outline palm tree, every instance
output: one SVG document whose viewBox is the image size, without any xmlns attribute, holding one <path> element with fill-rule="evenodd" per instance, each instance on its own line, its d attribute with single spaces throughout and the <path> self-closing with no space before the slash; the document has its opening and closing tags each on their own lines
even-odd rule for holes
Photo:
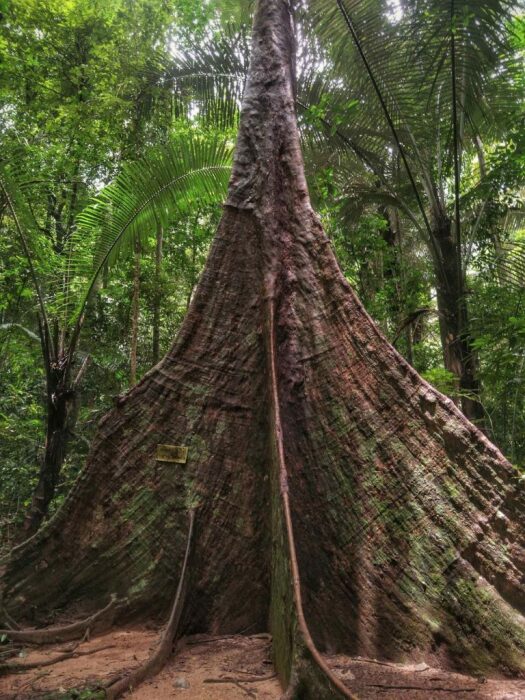
<svg viewBox="0 0 525 700">
<path fill-rule="evenodd" d="M 505 0 L 453 0 L 444 4 L 429 0 L 404 0 L 394 3 L 372 0 L 312 0 L 313 11 L 309 17 L 317 31 L 330 63 L 331 75 L 328 83 L 338 87 L 330 93 L 330 106 L 326 116 L 327 123 L 351 95 L 354 107 L 338 130 L 360 159 L 367 153 L 367 167 L 379 176 L 384 193 L 391 195 L 398 209 L 407 216 L 428 247 L 433 264 L 445 367 L 458 377 L 464 414 L 479 423 L 483 418 L 468 316 L 464 256 L 470 233 L 462 222 L 461 178 L 462 165 L 471 151 L 482 151 L 484 137 L 493 138 L 511 123 L 522 96 L 516 89 L 517 62 L 512 42 L 513 5 Z"/>
<path fill-rule="evenodd" d="M 36 531 L 46 514 L 55 490 L 76 416 L 72 409 L 80 380 L 86 370 L 88 359 L 87 355 L 79 365 L 79 342 L 87 307 L 103 271 L 113 267 L 121 253 L 133 251 L 135 242 L 144 238 L 159 225 L 165 225 L 200 204 L 222 202 L 230 172 L 231 148 L 225 141 L 203 139 L 186 135 L 172 140 L 167 146 L 150 150 L 140 161 L 126 164 L 114 182 L 102 190 L 78 216 L 74 230 L 60 251 L 53 248 L 40 233 L 23 188 L 17 180 L 14 165 L 3 165 L 0 174 L 0 193 L 9 212 L 16 235 L 26 258 L 35 293 L 39 334 L 46 379 L 46 400 L 47 418 L 45 448 L 40 467 L 39 478 L 23 528 L 24 535 L 29 536 Z"/>
</svg>

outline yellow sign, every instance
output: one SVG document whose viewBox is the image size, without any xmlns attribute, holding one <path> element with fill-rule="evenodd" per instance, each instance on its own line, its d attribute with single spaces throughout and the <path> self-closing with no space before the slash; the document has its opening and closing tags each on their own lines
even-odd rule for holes
<svg viewBox="0 0 525 700">
<path fill-rule="evenodd" d="M 188 453 L 188 447 L 162 444 L 157 444 L 156 460 L 159 461 L 186 464 Z"/>
</svg>

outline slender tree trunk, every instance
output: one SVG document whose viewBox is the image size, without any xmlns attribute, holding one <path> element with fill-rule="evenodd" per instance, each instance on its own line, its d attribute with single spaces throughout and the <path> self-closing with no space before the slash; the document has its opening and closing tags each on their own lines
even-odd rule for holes
<svg viewBox="0 0 525 700">
<path fill-rule="evenodd" d="M 390 302 L 390 314 L 396 328 L 405 321 L 406 313 L 403 308 L 404 292 L 406 285 L 403 275 L 403 268 L 401 256 L 401 226 L 399 213 L 396 208 L 385 207 L 383 213 L 388 223 L 387 227 L 383 233 L 383 237 L 390 253 L 390 263 L 385 269 L 385 278 L 391 280 L 395 287 L 395 296 Z M 408 323 L 404 332 L 406 347 L 404 355 L 410 365 L 414 367 L 414 329 L 412 323 Z M 421 319 L 415 323 L 423 323 Z"/>
<path fill-rule="evenodd" d="M 147 617 L 170 608 L 172 581 L 181 568 L 187 541 L 187 510 L 196 511 L 188 578 L 191 582 L 180 616 L 183 633 L 271 630 L 275 667 L 289 698 L 308 700 L 354 699 L 351 680 L 338 678 L 319 649 L 401 660 L 443 660 L 465 669 L 525 672 L 525 563 L 524 492 L 517 471 L 448 399 L 431 388 L 394 350 L 374 324 L 344 278 L 308 197 L 294 106 L 294 41 L 289 5 L 281 0 L 258 0 L 255 18 L 252 55 L 228 199 L 206 266 L 177 339 L 166 357 L 121 399 L 101 423 L 86 466 L 71 495 L 47 529 L 13 551 L 2 575 L 3 605 L 15 617 L 33 605 L 38 620 L 57 607 L 104 607 L 111 592 L 129 599 L 128 615 Z M 167 444 L 178 457 L 183 446 L 188 450 L 184 464 L 164 460 Z"/>
<path fill-rule="evenodd" d="M 160 358 L 160 322 L 162 294 L 161 278 L 163 247 L 163 228 L 161 223 L 157 222 L 155 257 L 155 281 L 153 301 L 153 315 L 152 348 L 152 364 L 156 365 Z"/>
<path fill-rule="evenodd" d="M 383 270 L 383 276 L 385 281 L 389 282 L 392 286 L 392 292 L 387 298 L 389 315 L 395 329 L 403 322 L 403 296 L 401 288 L 401 273 L 399 241 L 400 237 L 399 226 L 399 218 L 396 210 L 385 207 L 382 212 L 387 224 L 381 235 L 386 245 L 387 255 L 387 260 Z M 412 363 L 409 358 L 410 365 Z"/>
<path fill-rule="evenodd" d="M 71 379 L 71 371 L 76 348 L 74 344 L 65 349 L 63 333 L 57 328 L 54 339 L 49 338 L 46 326 L 39 320 L 39 330 L 43 359 L 46 372 L 46 434 L 44 452 L 40 465 L 38 481 L 32 496 L 31 504 L 24 521 L 21 533 L 21 538 L 27 538 L 33 535 L 39 528 L 47 514 L 58 484 L 70 437 L 74 432 L 78 416 L 79 404 L 78 386 L 88 366 L 89 356 L 84 359 L 75 378 Z"/>
<path fill-rule="evenodd" d="M 190 284 L 186 301 L 186 309 L 189 309 L 192 297 L 194 292 L 197 279 L 196 263 L 197 243 L 196 234 L 194 229 L 198 226 L 199 213 L 196 214 L 194 228 L 191 234 L 191 251 L 190 274 Z"/>
<path fill-rule="evenodd" d="M 131 313 L 131 328 L 130 351 L 130 386 L 136 385 L 137 380 L 137 354 L 140 308 L 140 257 L 141 253 L 139 244 L 137 243 L 135 249 L 132 290 Z"/>
<path fill-rule="evenodd" d="M 435 220 L 434 237 L 439 249 L 441 260 L 437 273 L 437 298 L 440 329 L 445 368 L 456 376 L 462 410 L 466 417 L 481 428 L 484 428 L 484 411 L 480 399 L 480 388 L 477 376 L 477 359 L 469 332 L 468 309 L 461 279 L 462 274 L 450 219 L 443 216 Z"/>
<path fill-rule="evenodd" d="M 47 425 L 44 452 L 40 467 L 38 482 L 33 494 L 31 504 L 24 522 L 22 533 L 25 539 L 37 531 L 48 512 L 49 506 L 54 496 L 65 457 L 69 438 L 72 430 L 71 420 L 74 392 L 68 381 L 68 369 L 57 363 L 52 365 L 48 374 L 46 390 Z"/>
</svg>

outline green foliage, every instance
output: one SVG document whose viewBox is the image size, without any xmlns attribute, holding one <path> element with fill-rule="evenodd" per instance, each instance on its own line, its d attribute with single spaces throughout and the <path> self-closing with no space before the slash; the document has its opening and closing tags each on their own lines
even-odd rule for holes
<svg viewBox="0 0 525 700">
<path fill-rule="evenodd" d="M 162 225 L 165 233 L 164 258 L 154 280 L 143 280 L 143 295 L 150 307 L 160 298 L 161 347 L 165 349 L 184 314 L 211 235 L 205 224 L 217 218 L 208 209 L 223 201 L 230 170 L 232 136 L 177 116 L 170 84 L 152 84 L 149 74 L 152 62 L 167 59 L 171 38 L 188 36 L 188 26 L 172 22 L 195 12 L 190 3 L 146 0 L 103 3 L 15 0 L 10 6 L 0 45 L 0 56 L 4 69 L 0 83 L 0 108 L 7 117 L 0 126 L 3 161 L 0 165 L 0 227 L 3 252 L 0 268 L 0 340 L 5 349 L 4 363 L 16 377 L 5 384 L 1 450 L 5 449 L 2 483 L 6 485 L 0 516 L 19 523 L 29 500 L 43 453 L 47 391 L 38 353 L 43 352 L 44 364 L 69 365 L 71 382 L 85 357 L 89 357 L 88 373 L 74 392 L 84 400 L 74 407 L 69 449 L 58 490 L 57 505 L 79 471 L 97 420 L 127 383 L 129 342 L 125 329 L 129 323 L 131 288 L 125 258 L 140 240 L 144 255 L 151 255 L 156 227 Z M 171 238 L 190 236 L 182 248 L 191 262 L 184 273 L 181 264 L 184 254 L 172 246 Z M 153 314 L 146 310 L 139 322 L 150 335 Z M 173 269 L 181 268 L 175 285 L 164 270 L 177 257 Z M 34 342 L 43 328 L 48 337 L 44 346 Z M 188 229 L 189 214 L 193 221 L 200 211 L 195 233 Z M 83 323 L 93 333 L 84 340 L 79 334 Z M 203 30 L 207 20 L 189 30 L 190 34 Z M 23 336 L 33 341 L 29 355 Z M 145 262 L 142 272 L 152 272 L 151 263 Z M 149 347 L 143 363 L 152 363 Z M 36 316 L 45 321 L 39 330 Z M 118 174 L 109 186 L 102 185 Z"/>
<path fill-rule="evenodd" d="M 183 320 L 206 258 L 227 184 L 247 67 L 252 1 L 195 2 L 191 0 L 13 0 L 4 7 L 0 35 L 0 513 L 1 547 L 10 539 L 29 502 L 45 443 L 46 390 L 37 318 L 45 309 L 53 342 L 70 359 L 73 377 L 87 356 L 90 362 L 79 386 L 76 420 L 54 507 L 60 503 L 80 469 L 98 421 L 118 393 L 129 387 L 131 300 L 137 289 L 134 256 L 139 256 L 138 376 L 149 370 L 154 360 L 153 335 L 159 335 L 161 355 L 166 352 Z M 524 141 L 523 118 L 525 29 L 523 19 L 506 0 L 472 3 L 437 4 L 432 0 L 391 2 L 313 0 L 299 5 L 298 112 L 311 194 L 344 271 L 370 313 L 396 348 L 439 390 L 457 398 L 457 383 L 443 365 L 436 283 L 441 261 L 432 242 L 432 220 L 438 213 L 453 218 L 455 199 L 459 198 L 463 236 L 458 251 L 464 273 L 471 335 L 492 436 L 516 464 L 525 462 L 525 326 Z M 452 82 L 456 85 L 460 154 L 455 153 Z M 454 184 L 454 162 L 461 164 L 459 191 Z M 345 8 L 355 31 L 350 31 L 341 8 Z"/>
<path fill-rule="evenodd" d="M 0 535 L 0 549 L 14 534 L 13 528 L 21 522 L 25 509 L 29 504 L 36 477 L 35 465 L 41 456 L 44 439 L 45 421 L 44 400 L 44 377 L 39 355 L 39 344 L 14 328 L 9 328 L 0 333 Z"/>
<path fill-rule="evenodd" d="M 131 244 L 138 240 L 146 241 L 158 223 L 165 227 L 174 219 L 207 204 L 220 203 L 224 200 L 231 167 L 231 146 L 223 140 L 207 140 L 187 134 L 173 140 L 169 145 L 148 152 L 147 156 L 134 163 L 126 164 L 116 180 L 98 194 L 90 205 L 83 210 L 76 219 L 77 228 L 70 240 L 69 258 L 59 276 L 63 279 L 68 276 L 68 287 L 65 293 L 66 304 L 70 301 L 70 288 L 83 280 L 84 284 L 78 291 L 73 318 L 79 319 L 103 269 L 110 267 L 114 264 L 123 248 L 132 248 Z"/>
<path fill-rule="evenodd" d="M 422 372 L 422 377 L 432 384 L 442 393 L 453 397 L 457 397 L 457 380 L 454 374 L 442 367 L 435 367 L 425 372 Z"/>
</svg>

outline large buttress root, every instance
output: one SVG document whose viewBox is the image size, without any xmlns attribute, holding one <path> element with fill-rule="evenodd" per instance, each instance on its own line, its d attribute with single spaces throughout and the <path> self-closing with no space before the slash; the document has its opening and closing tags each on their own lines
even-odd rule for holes
<svg viewBox="0 0 525 700">
<path fill-rule="evenodd" d="M 319 652 L 342 652 L 392 660 L 425 659 L 467 670 L 525 672 L 525 490 L 517 472 L 453 404 L 423 381 L 384 339 L 342 276 L 328 241 L 309 203 L 294 109 L 293 42 L 289 7 L 285 0 L 259 0 L 254 25 L 253 49 L 228 200 L 204 272 L 187 317 L 171 351 L 102 421 L 85 469 L 65 505 L 35 537 L 14 550 L 5 564 L 2 580 L 3 606 L 17 618 L 32 605 L 32 617 L 45 619 L 54 606 L 85 614 L 104 606 L 110 593 L 129 599 L 126 617 L 144 618 L 168 612 L 186 541 L 186 494 L 192 492 L 200 505 L 192 557 L 192 581 L 180 617 L 180 634 L 272 630 L 275 667 L 290 697 L 317 698 L 352 697 L 330 670 Z M 189 458 L 184 466 L 156 461 L 157 444 L 187 445 Z"/>
<path fill-rule="evenodd" d="M 268 329 L 268 341 L 269 387 L 275 458 L 272 477 L 274 508 L 275 512 L 274 525 L 280 526 L 280 531 L 274 532 L 274 571 L 290 582 L 291 593 L 288 594 L 285 607 L 274 612 L 273 621 L 276 615 L 280 617 L 276 634 L 282 644 L 283 629 L 291 644 L 286 654 L 275 655 L 275 664 L 284 684 L 289 684 L 291 696 L 318 698 L 345 698 L 352 700 L 357 699 L 330 669 L 316 647 L 311 635 L 305 618 L 302 600 L 301 581 L 297 557 L 289 497 L 289 487 L 285 456 L 278 384 L 277 361 L 275 346 L 275 312 L 273 300 L 273 284 L 269 294 Z M 287 562 L 289 569 L 277 573 L 277 564 L 286 567 Z M 279 599 L 281 591 L 277 589 L 273 593 L 272 600 Z"/>
<path fill-rule="evenodd" d="M 129 690 L 135 688 L 145 680 L 157 674 L 163 667 L 173 652 L 174 646 L 178 632 L 185 596 L 185 592 L 187 585 L 187 573 L 193 539 L 195 513 L 191 509 L 187 543 L 179 581 L 168 621 L 155 652 L 139 667 L 124 677 L 114 682 L 106 688 L 106 700 L 115 700 Z"/>
</svg>

